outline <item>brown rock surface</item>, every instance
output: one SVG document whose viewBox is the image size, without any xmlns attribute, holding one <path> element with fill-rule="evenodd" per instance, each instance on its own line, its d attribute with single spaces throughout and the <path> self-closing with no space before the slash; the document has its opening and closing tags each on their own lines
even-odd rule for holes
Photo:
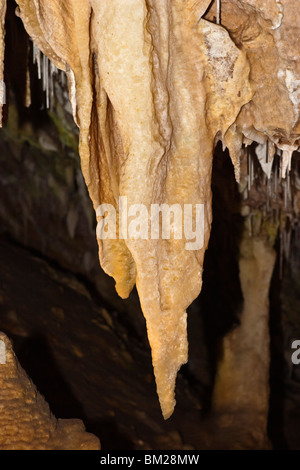
<svg viewBox="0 0 300 470">
<path fill-rule="evenodd" d="M 7 336 L 0 332 L 1 355 L 0 360 L 0 450 L 97 450 L 101 448 L 98 438 L 91 434 L 87 433 L 81 420 L 56 420 L 43 397 L 39 394 L 34 385 L 20 366 Z"/>
</svg>

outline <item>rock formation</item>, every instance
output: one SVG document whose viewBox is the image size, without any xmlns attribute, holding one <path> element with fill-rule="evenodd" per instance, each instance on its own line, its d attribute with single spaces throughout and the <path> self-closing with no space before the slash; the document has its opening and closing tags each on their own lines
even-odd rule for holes
<svg viewBox="0 0 300 470">
<path fill-rule="evenodd" d="M 269 397 L 270 340 L 269 335 L 269 288 L 273 271 L 276 255 L 272 247 L 272 241 L 263 235 L 250 237 L 246 231 L 240 249 L 240 279 L 244 300 L 244 304 L 239 326 L 232 330 L 224 339 L 222 357 L 218 366 L 213 397 L 213 410 L 218 416 L 219 431 L 219 445 L 221 441 L 220 436 L 226 434 L 226 429 L 235 429 L 237 436 L 235 443 L 230 445 L 237 449 L 264 449 L 268 446 L 267 429 L 267 416 Z"/>
<path fill-rule="evenodd" d="M 100 450 L 100 444 L 97 437 L 86 432 L 82 420 L 57 420 L 53 415 L 43 397 L 39 394 L 34 385 L 21 367 L 13 351 L 11 343 L 5 334 L 0 333 L 0 410 L 1 416 L 0 439 L 0 450 Z"/>
<path fill-rule="evenodd" d="M 166 419 L 172 414 L 175 405 L 174 390 L 177 371 L 187 360 L 186 309 L 201 291 L 204 252 L 209 240 L 211 220 L 211 174 L 214 146 L 219 139 L 229 148 L 237 179 L 243 183 L 248 175 L 240 169 L 241 150 L 253 142 L 259 143 L 256 153 L 268 177 L 276 150 L 280 152 L 282 179 L 289 173 L 292 152 L 299 146 L 299 68 L 297 60 L 299 49 L 297 40 L 299 11 L 292 0 L 221 0 L 221 25 L 216 24 L 216 2 L 208 0 L 184 1 L 137 0 L 100 2 L 92 0 L 75 0 L 44 2 L 40 0 L 18 0 L 19 14 L 28 33 L 38 48 L 60 69 L 67 72 L 74 118 L 80 129 L 80 151 L 83 173 L 100 224 L 105 213 L 97 210 L 103 204 L 109 204 L 116 209 L 117 236 L 114 240 L 98 232 L 99 255 L 102 268 L 114 278 L 119 296 L 126 298 L 136 283 L 146 321 L 158 393 L 163 414 Z M 204 244 L 195 250 L 185 248 L 190 241 L 181 224 L 172 223 L 170 240 L 160 236 L 150 239 L 151 209 L 153 204 L 179 205 L 183 209 L 185 204 L 204 205 Z M 124 227 L 122 198 L 126 198 L 128 208 L 140 203 L 145 207 L 146 233 L 139 232 L 137 237 L 130 237 Z M 177 230 L 185 233 L 183 237 L 176 237 Z M 6 3 L 2 0 L 2 12 Z"/>
</svg>

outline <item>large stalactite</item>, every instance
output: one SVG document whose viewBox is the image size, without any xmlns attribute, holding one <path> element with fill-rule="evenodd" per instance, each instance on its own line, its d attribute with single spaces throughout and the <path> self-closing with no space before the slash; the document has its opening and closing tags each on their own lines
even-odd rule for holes
<svg viewBox="0 0 300 470">
<path fill-rule="evenodd" d="M 115 279 L 117 292 L 125 299 L 136 284 L 146 322 L 159 398 L 164 417 L 169 418 L 175 406 L 174 390 L 177 371 L 187 359 L 186 309 L 201 291 L 204 253 L 208 244 L 212 215 L 211 175 L 214 146 L 219 139 L 229 148 L 237 179 L 245 180 L 245 172 L 240 167 L 243 145 L 259 144 L 257 154 L 264 164 L 266 153 L 268 165 L 272 162 L 276 148 L 282 151 L 282 177 L 286 175 L 292 153 L 299 145 L 299 105 L 300 73 L 297 61 L 299 46 L 296 40 L 299 11 L 292 1 L 222 0 L 221 25 L 215 24 L 216 3 L 209 0 L 127 0 L 98 1 L 94 0 L 18 0 L 18 13 L 35 45 L 60 69 L 67 72 L 74 118 L 80 129 L 80 153 L 83 173 L 95 210 L 102 204 L 111 204 L 116 210 L 118 236 L 114 239 L 98 239 L 100 263 L 104 270 Z M 120 197 L 126 197 L 128 206 L 144 204 L 148 230 L 152 204 L 204 205 L 204 245 L 196 250 L 186 250 L 187 238 L 131 239 L 119 224 Z M 3 20 L 0 53 L 3 60 Z M 2 0 L 0 14 L 4 18 L 5 4 Z"/>
</svg>

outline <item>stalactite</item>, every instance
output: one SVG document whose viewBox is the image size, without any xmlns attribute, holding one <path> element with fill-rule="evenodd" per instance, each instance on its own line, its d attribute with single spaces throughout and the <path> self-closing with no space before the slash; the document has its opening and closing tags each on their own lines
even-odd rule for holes
<svg viewBox="0 0 300 470">
<path fill-rule="evenodd" d="M 217 11 L 216 22 L 217 24 L 221 24 L 221 0 L 217 0 Z"/>
<path fill-rule="evenodd" d="M 52 61 L 47 58 L 38 48 L 33 42 L 32 45 L 32 50 L 33 62 L 37 67 L 37 74 L 39 79 L 42 80 L 42 87 L 45 94 L 45 108 L 53 110 L 53 106 L 55 95 L 55 81 L 58 80 L 63 88 L 65 85 L 65 73 L 63 70 L 59 70 Z"/>
<path fill-rule="evenodd" d="M 143 1 L 132 1 L 128 5 L 116 0 L 107 4 L 83 2 L 80 11 L 76 2 L 68 1 L 68 9 L 73 12 L 74 22 L 58 24 L 61 14 L 59 2 L 55 3 L 58 11 L 39 2 L 35 3 L 36 13 L 29 19 L 26 14 L 28 6 L 27 1 L 19 1 L 20 14 L 29 33 L 33 38 L 37 28 L 41 28 L 38 46 L 54 64 L 67 63 L 70 92 L 75 117 L 81 129 L 80 149 L 84 174 L 96 209 L 103 202 L 116 204 L 119 194 L 128 197 L 128 204 L 143 203 L 149 208 L 152 203 L 203 203 L 205 217 L 204 246 L 195 254 L 184 249 L 184 242 L 147 240 L 147 250 L 143 240 L 99 240 L 101 261 L 104 269 L 116 279 L 118 292 L 125 298 L 136 281 L 146 320 L 161 407 L 166 418 L 172 413 L 174 406 L 174 387 L 177 370 L 187 359 L 186 320 L 186 307 L 200 292 L 203 257 L 208 241 L 211 217 L 210 175 L 214 138 L 219 131 L 223 135 L 235 119 L 242 105 L 253 96 L 247 78 L 249 72 L 245 56 L 237 49 L 224 29 L 199 19 L 209 5 L 209 1 L 183 3 L 177 0 L 167 7 L 156 1 L 151 2 L 151 8 L 148 12 Z M 44 57 L 42 63 L 43 88 L 49 106 L 49 63 Z M 91 82 L 89 53 L 94 58 L 101 76 L 101 87 L 98 76 Z M 168 108 L 166 100 L 168 96 L 166 74 L 171 74 L 175 89 Z M 90 121 L 92 97 L 91 88 L 95 89 L 97 105 L 92 127 Z M 107 126 L 115 133 L 115 145 L 122 138 L 123 148 L 115 146 L 110 147 Z M 184 280 L 184 265 L 190 274 L 185 296 L 180 295 Z M 210 104 L 207 118 L 199 104 L 205 95 Z M 145 40 L 142 20 L 146 15 L 151 36 Z M 118 179 L 113 168 L 124 160 L 125 152 L 128 156 Z M 105 109 L 113 109 L 113 128 L 107 119 Z M 173 46 L 169 41 L 170 33 L 168 23 L 173 16 Z M 103 150 L 99 155 L 99 141 L 94 140 L 97 134 L 102 136 Z M 90 30 L 94 38 L 94 49 L 90 52 Z M 199 73 L 205 69 L 211 71 L 199 81 Z M 177 188 L 178 178 L 185 189 L 183 194 Z M 165 65 L 171 58 L 173 67 L 168 70 Z M 158 14 L 162 23 L 160 27 L 154 21 Z M 93 21 L 90 27 L 90 11 L 93 7 Z M 51 29 L 55 13 L 56 29 Z M 126 93 L 119 85 L 127 83 Z M 196 130 L 202 128 L 200 141 Z M 230 103 L 223 112 L 223 102 Z M 185 162 L 190 161 L 190 166 L 183 165 L 183 157 Z M 158 90 L 153 98 L 152 87 Z M 191 163 L 196 158 L 200 166 Z M 99 166 L 102 172 L 96 177 Z"/>
<path fill-rule="evenodd" d="M 37 71 L 39 80 L 40 79 L 42 78 L 41 58 L 41 53 L 37 46 L 33 43 L 33 63 L 37 65 Z"/>
<path fill-rule="evenodd" d="M 30 107 L 31 103 L 31 91 L 30 74 L 29 69 L 27 66 L 26 73 L 26 84 L 25 99 L 25 103 L 24 104 L 26 108 Z"/>
</svg>

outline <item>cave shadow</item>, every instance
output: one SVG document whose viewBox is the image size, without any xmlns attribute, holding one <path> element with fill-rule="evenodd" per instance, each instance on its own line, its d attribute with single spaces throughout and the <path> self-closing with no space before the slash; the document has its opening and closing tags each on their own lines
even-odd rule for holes
<svg viewBox="0 0 300 470">
<path fill-rule="evenodd" d="M 134 444 L 121 432 L 113 419 L 105 419 L 98 421 L 88 421 L 88 431 L 92 433 L 97 436 L 100 440 L 101 444 L 101 450 L 134 450 L 135 448 Z"/>
<path fill-rule="evenodd" d="M 96 435 L 100 440 L 102 450 L 130 450 L 134 449 L 133 443 L 125 436 L 120 431 L 113 419 L 107 419 L 106 416 L 103 420 L 93 421 L 87 417 L 84 411 L 83 406 L 73 393 L 68 383 L 64 378 L 61 372 L 58 364 L 53 355 L 50 347 L 45 337 L 37 332 L 32 333 L 28 338 L 20 337 L 7 332 L 8 336 L 12 339 L 15 352 L 18 358 L 19 363 L 26 372 L 36 387 L 38 391 L 45 399 L 49 405 L 51 411 L 57 419 L 82 419 L 87 431 Z"/>
<path fill-rule="evenodd" d="M 34 332 L 28 337 L 17 337 L 9 333 L 9 336 L 13 339 L 14 349 L 19 362 L 37 388 L 39 392 L 45 399 L 49 405 L 52 412 L 57 418 L 67 419 L 78 418 L 82 418 L 84 414 L 82 406 L 73 393 L 69 385 L 64 378 L 61 372 L 58 364 L 54 357 L 46 338 L 39 332 Z"/>
<path fill-rule="evenodd" d="M 284 405 L 285 385 L 284 378 L 286 368 L 284 358 L 284 338 L 282 318 L 281 287 L 282 283 L 280 277 L 280 240 L 278 235 L 275 246 L 277 255 L 270 288 L 270 317 L 269 321 L 270 333 L 270 355 L 271 359 L 270 368 L 270 394 L 269 405 L 268 428 L 268 434 L 275 450 L 287 450 L 288 447 L 284 433 Z"/>
<path fill-rule="evenodd" d="M 46 122 L 50 122 L 43 104 L 45 100 L 45 93 L 42 87 L 42 80 L 38 79 L 36 67 L 30 59 L 32 56 L 32 46 L 21 19 L 17 17 L 15 13 L 18 7 L 17 3 L 13 0 L 7 1 L 7 8 L 5 20 L 5 57 L 4 78 L 6 86 L 6 103 L 3 108 L 3 120 L 7 123 L 10 98 L 11 91 L 14 95 L 14 99 L 17 109 L 17 117 L 20 125 L 26 121 L 30 121 L 36 129 L 40 127 Z M 27 81 L 26 76 L 29 71 L 30 81 L 31 104 L 29 108 L 25 106 L 26 94 L 26 85 Z"/>
<path fill-rule="evenodd" d="M 83 274 L 69 269 L 63 265 L 56 259 L 50 257 L 46 254 L 35 248 L 22 243 L 13 236 L 3 225 L 0 229 L 0 241 L 22 250 L 36 258 L 45 262 L 54 270 L 58 272 L 62 275 L 73 276 L 85 287 L 97 305 L 99 305 L 115 315 L 120 325 L 125 329 L 128 336 L 133 343 L 143 347 L 148 346 L 148 340 L 145 320 L 142 312 L 136 287 L 134 286 L 128 298 L 124 299 L 120 299 L 115 289 L 115 283 L 114 279 L 103 271 L 102 274 L 105 279 L 106 287 L 109 291 L 111 295 L 110 299 L 105 298 L 100 292 L 99 289 L 94 282 Z M 133 324 L 131 321 L 133 316 L 128 314 L 133 307 L 135 315 L 140 314 L 140 319 Z"/>
</svg>

